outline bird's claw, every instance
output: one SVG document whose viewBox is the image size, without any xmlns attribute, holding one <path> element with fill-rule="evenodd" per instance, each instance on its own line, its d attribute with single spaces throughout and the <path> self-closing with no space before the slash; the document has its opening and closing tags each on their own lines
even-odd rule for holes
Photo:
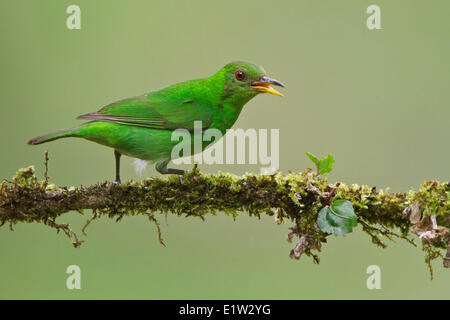
<svg viewBox="0 0 450 320">
<path fill-rule="evenodd" d="M 116 186 L 120 185 L 121 182 L 119 181 L 114 181 L 110 182 L 108 189 L 109 192 L 111 192 L 114 186 Z"/>
</svg>

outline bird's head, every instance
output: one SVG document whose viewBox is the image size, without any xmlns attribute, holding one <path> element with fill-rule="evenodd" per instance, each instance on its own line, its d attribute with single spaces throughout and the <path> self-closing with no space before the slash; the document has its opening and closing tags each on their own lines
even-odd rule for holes
<svg viewBox="0 0 450 320">
<path fill-rule="evenodd" d="M 223 67 L 218 73 L 223 79 L 224 83 L 223 90 L 224 96 L 229 97 L 240 97 L 244 99 L 250 99 L 260 93 L 268 93 L 280 96 L 284 96 L 270 85 L 285 87 L 281 82 L 275 79 L 268 77 L 264 68 L 258 65 L 246 62 L 239 61 L 237 62 L 232 62 Z"/>
</svg>

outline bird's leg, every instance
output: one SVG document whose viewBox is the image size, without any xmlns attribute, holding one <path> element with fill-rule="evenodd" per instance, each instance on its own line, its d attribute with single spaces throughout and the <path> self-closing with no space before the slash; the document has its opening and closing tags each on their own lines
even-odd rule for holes
<svg viewBox="0 0 450 320">
<path fill-rule="evenodd" d="M 170 159 L 163 159 L 165 160 L 160 160 L 156 163 L 155 167 L 158 172 L 162 174 L 171 174 L 184 175 L 185 171 L 180 169 L 167 168 L 168 162 L 169 164 Z"/>
<path fill-rule="evenodd" d="M 121 153 L 116 150 L 114 152 L 115 158 L 116 172 L 116 176 L 115 181 L 117 184 L 121 184 L 120 173 L 120 163 Z"/>
</svg>

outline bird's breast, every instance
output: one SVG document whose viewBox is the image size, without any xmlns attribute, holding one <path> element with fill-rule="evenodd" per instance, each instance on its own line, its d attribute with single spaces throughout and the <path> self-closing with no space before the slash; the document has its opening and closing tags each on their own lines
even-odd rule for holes
<svg viewBox="0 0 450 320">
<path fill-rule="evenodd" d="M 241 112 L 243 106 L 238 106 L 231 104 L 224 103 L 217 105 L 217 111 L 215 115 L 214 119 L 210 127 L 211 128 L 219 129 L 225 135 L 226 130 L 231 128 L 234 124 L 238 118 Z"/>
</svg>

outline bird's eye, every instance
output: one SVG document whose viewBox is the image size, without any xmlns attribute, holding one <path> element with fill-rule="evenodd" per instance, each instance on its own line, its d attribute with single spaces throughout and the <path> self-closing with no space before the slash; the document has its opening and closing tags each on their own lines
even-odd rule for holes
<svg viewBox="0 0 450 320">
<path fill-rule="evenodd" d="M 239 81 L 240 81 L 244 80 L 245 76 L 245 73 L 243 71 L 239 70 L 235 72 L 235 78 Z"/>
</svg>

